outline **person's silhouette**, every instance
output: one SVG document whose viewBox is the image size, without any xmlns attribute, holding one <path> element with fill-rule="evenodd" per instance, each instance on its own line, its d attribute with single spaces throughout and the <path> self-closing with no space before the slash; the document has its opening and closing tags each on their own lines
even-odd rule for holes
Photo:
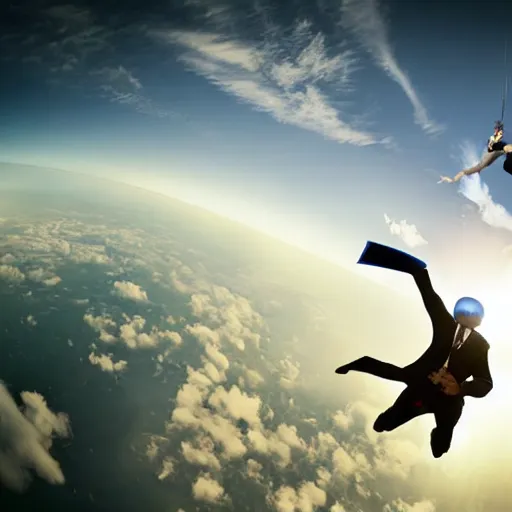
<svg viewBox="0 0 512 512">
<path fill-rule="evenodd" d="M 431 434 L 431 446 L 434 457 L 439 457 L 449 450 L 454 429 L 462 413 L 465 396 L 483 397 L 491 391 L 493 384 L 488 364 L 489 343 L 475 329 L 481 323 L 484 312 L 482 305 L 476 300 L 468 297 L 460 298 L 455 307 L 453 316 L 449 313 L 440 297 L 433 288 L 425 263 L 401 251 L 369 241 L 358 262 L 412 274 L 431 320 L 433 331 L 432 342 L 425 352 L 413 363 L 404 368 L 366 356 L 337 368 L 335 373 L 344 374 L 353 371 L 368 373 L 385 379 L 402 382 L 407 386 L 391 407 L 378 416 L 373 426 L 377 432 L 390 431 L 422 414 L 431 413 L 435 415 L 436 425 Z"/>
</svg>

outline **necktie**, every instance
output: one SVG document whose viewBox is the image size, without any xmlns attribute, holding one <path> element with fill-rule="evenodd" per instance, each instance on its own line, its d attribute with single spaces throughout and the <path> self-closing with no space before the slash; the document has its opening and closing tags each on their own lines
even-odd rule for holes
<svg viewBox="0 0 512 512">
<path fill-rule="evenodd" d="M 460 325 L 459 325 L 456 332 L 454 341 L 448 357 L 443 366 L 445 368 L 449 367 L 448 366 L 452 350 L 457 350 L 460 348 L 464 341 L 464 337 L 465 329 Z"/>
<path fill-rule="evenodd" d="M 465 328 L 459 325 L 458 327 L 458 331 L 455 337 L 453 348 L 456 350 L 460 348 L 464 341 Z"/>
</svg>

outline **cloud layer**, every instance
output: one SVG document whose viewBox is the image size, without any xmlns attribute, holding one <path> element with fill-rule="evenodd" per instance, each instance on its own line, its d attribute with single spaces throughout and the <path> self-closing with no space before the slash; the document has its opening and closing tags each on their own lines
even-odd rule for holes
<svg viewBox="0 0 512 512">
<path fill-rule="evenodd" d="M 267 359 L 263 342 L 266 323 L 247 299 L 219 285 L 196 278 L 190 268 L 182 263 L 172 272 L 173 287 L 189 299 L 189 306 L 197 322 L 189 322 L 184 328 L 202 350 L 201 365 L 186 365 L 187 378 L 178 390 L 166 429 L 166 437 L 152 436 L 146 451 L 155 468 L 155 474 L 177 482 L 184 467 L 196 468 L 197 475 L 192 484 L 192 493 L 197 501 L 212 504 L 233 502 L 234 496 L 229 492 L 231 472 L 243 462 L 245 466 L 242 476 L 265 489 L 265 502 L 257 506 L 262 510 L 274 510 L 282 512 L 326 510 L 337 512 L 349 510 L 356 505 L 364 509 L 371 499 L 381 501 L 380 508 L 435 511 L 434 505 L 427 500 L 410 503 L 397 496 L 388 502 L 379 497 L 380 480 L 390 479 L 403 486 L 416 466 L 422 462 L 421 450 L 410 441 L 380 437 L 372 431 L 371 425 L 378 411 L 363 402 L 355 403 L 343 410 L 332 410 L 330 418 L 320 426 L 318 421 L 295 406 L 295 393 L 302 385 L 300 366 L 290 353 L 277 361 Z M 280 388 L 281 400 L 270 407 L 264 397 Z M 282 475 L 279 485 L 275 485 L 268 471 L 269 465 Z M 289 422 L 285 418 L 291 414 L 303 418 L 302 425 L 308 424 L 308 434 L 301 426 L 301 421 Z M 356 488 L 356 497 L 333 500 L 332 496 L 345 496 L 349 488 Z M 164 471 L 172 458 L 173 473 Z M 181 448 L 179 455 L 175 450 L 179 438 Z M 286 474 L 295 475 L 290 480 Z"/>
<path fill-rule="evenodd" d="M 215 255 L 197 250 L 187 229 L 184 243 L 176 241 L 178 229 L 114 228 L 95 211 L 95 217 L 72 218 L 59 213 L 55 220 L 8 222 L 0 246 L 6 264 L 36 278 L 10 281 L 17 294 L 37 299 L 36 293 L 68 293 L 71 306 L 83 320 L 82 347 L 78 338 L 64 350 L 82 354 L 84 363 L 93 365 L 97 375 L 115 377 L 111 387 L 136 384 L 159 395 L 165 414 L 153 402 L 138 412 L 148 414 L 148 431 L 131 440 L 147 458 L 148 469 L 154 473 L 155 485 L 168 486 L 170 496 L 175 488 L 186 489 L 199 507 L 219 504 L 236 507 L 241 503 L 240 493 L 253 492 L 257 510 L 312 511 L 323 509 L 335 512 L 357 508 L 372 511 L 370 506 L 414 506 L 426 498 L 416 493 L 413 477 L 424 462 L 421 449 L 410 440 L 376 435 L 370 427 L 379 410 L 359 400 L 346 406 L 320 404 L 307 385 L 307 362 L 297 350 L 301 344 L 311 347 L 299 327 L 297 310 L 276 293 L 276 283 L 253 294 L 265 278 L 257 271 L 252 278 L 234 276 L 223 252 L 221 268 L 217 266 Z M 64 415 L 41 414 L 42 404 L 23 398 L 30 407 L 24 417 L 45 434 L 38 438 L 48 450 L 50 434 L 65 436 Z M 47 453 L 39 452 L 43 457 L 42 475 L 54 483 L 63 481 L 56 462 Z M 314 322 L 322 308 L 314 299 L 315 306 L 304 308 L 304 323 Z M 269 318 L 281 317 L 290 330 L 289 343 L 281 330 L 271 325 Z M 70 290 L 69 271 L 75 264 L 76 275 L 82 275 L 84 285 Z M 58 275 L 63 279 L 53 287 L 41 286 L 41 279 Z M 16 437 L 9 437 L 9 443 L 16 445 Z M 204 233 L 197 235 L 199 248 Z M 273 311 L 267 319 L 263 311 Z"/>
</svg>

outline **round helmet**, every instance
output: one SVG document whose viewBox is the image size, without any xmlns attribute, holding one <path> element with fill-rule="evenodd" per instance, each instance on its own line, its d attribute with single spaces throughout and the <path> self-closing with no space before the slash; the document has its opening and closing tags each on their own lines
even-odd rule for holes
<svg viewBox="0 0 512 512">
<path fill-rule="evenodd" d="M 499 120 L 495 122 L 494 129 L 497 130 L 503 130 L 504 126 L 503 122 Z"/>
<path fill-rule="evenodd" d="M 454 317 L 461 316 L 471 317 L 475 317 L 482 320 L 484 316 L 484 309 L 482 304 L 477 300 L 471 297 L 461 297 L 456 303 L 454 309 Z"/>
</svg>

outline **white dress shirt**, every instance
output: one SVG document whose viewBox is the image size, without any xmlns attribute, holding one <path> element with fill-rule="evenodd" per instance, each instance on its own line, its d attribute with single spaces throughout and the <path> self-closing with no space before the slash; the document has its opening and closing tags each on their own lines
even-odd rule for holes
<svg viewBox="0 0 512 512">
<path fill-rule="evenodd" d="M 452 348 L 459 350 L 461 347 L 467 340 L 472 331 L 468 328 L 464 328 L 462 325 L 458 324 L 455 333 L 453 340 Z M 460 329 L 464 329 L 464 332 L 462 337 L 462 341 L 460 342 L 456 345 L 456 342 L 459 332 Z M 449 362 L 450 356 L 451 355 L 449 355 L 443 367 L 447 368 Z"/>
</svg>

